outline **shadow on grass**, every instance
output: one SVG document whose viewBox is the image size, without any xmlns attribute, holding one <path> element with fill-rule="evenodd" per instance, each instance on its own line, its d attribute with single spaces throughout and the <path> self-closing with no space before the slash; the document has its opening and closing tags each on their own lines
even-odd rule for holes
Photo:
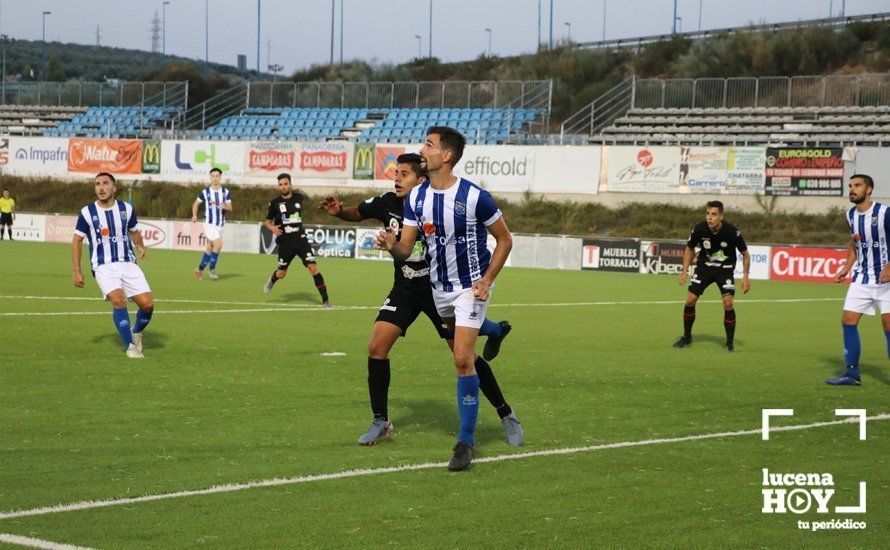
<svg viewBox="0 0 890 550">
<path fill-rule="evenodd" d="M 861 363 L 859 367 L 861 378 L 876 380 L 886 385 L 890 385 L 890 374 L 886 365 L 874 365 L 866 363 Z M 824 356 L 819 360 L 825 366 L 825 378 L 832 377 L 841 376 L 844 371 L 843 361 L 837 356 Z"/>
<path fill-rule="evenodd" d="M 292 293 L 281 295 L 270 301 L 272 303 L 280 303 L 285 304 L 299 303 L 302 305 L 321 305 L 321 301 L 320 297 L 317 293 L 303 292 L 295 292 L 297 293 Z"/>
<path fill-rule="evenodd" d="M 150 326 L 146 328 L 143 344 L 143 348 L 147 350 L 162 349 L 166 347 L 168 338 L 166 333 L 152 331 Z M 94 344 L 109 348 L 116 348 L 124 352 L 123 344 L 119 336 L 116 332 L 110 332 L 94 337 L 92 340 Z"/>
</svg>

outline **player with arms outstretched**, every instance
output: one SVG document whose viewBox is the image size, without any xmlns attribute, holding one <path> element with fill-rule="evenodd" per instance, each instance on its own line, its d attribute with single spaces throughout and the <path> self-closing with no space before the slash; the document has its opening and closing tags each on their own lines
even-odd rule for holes
<svg viewBox="0 0 890 550">
<path fill-rule="evenodd" d="M 374 445 L 382 438 L 387 438 L 393 433 L 393 425 L 388 416 L 388 393 L 391 375 L 389 353 L 399 337 L 406 335 L 407 330 L 422 312 L 428 317 L 441 337 L 453 348 L 453 335 L 439 316 L 433 299 L 429 275 L 430 269 L 426 259 L 424 242 L 421 237 L 416 242 L 410 256 L 404 261 L 394 261 L 394 285 L 379 311 L 368 347 L 368 386 L 374 418 L 368 431 L 358 439 L 361 445 Z M 376 219 L 399 236 L 402 230 L 405 198 L 412 189 L 428 179 L 421 168 L 420 155 L 408 153 L 398 156 L 395 180 L 395 190 L 369 199 L 358 205 L 345 207 L 333 197 L 328 197 L 318 206 L 331 215 L 347 221 L 359 222 L 368 219 Z M 521 445 L 523 436 L 520 423 L 505 399 L 487 360 L 493 359 L 498 353 L 501 343 L 509 332 L 510 326 L 506 320 L 498 323 L 485 319 L 479 333 L 488 335 L 484 357 L 476 357 L 475 364 L 481 390 L 498 413 L 510 445 Z"/>
<path fill-rule="evenodd" d="M 453 175 L 453 169 L 462 156 L 466 141 L 460 133 L 450 127 L 434 126 L 429 129 L 420 153 L 423 166 L 431 179 L 412 189 L 405 203 L 402 235 L 397 239 L 391 230 L 380 233 L 376 240 L 378 247 L 390 252 L 396 260 L 405 261 L 410 257 L 419 233 L 426 241 L 431 283 L 437 311 L 449 327 L 455 330 L 453 354 L 457 375 L 457 401 L 460 420 L 460 431 L 448 468 L 454 472 L 470 467 L 474 453 L 474 434 L 478 411 L 479 378 L 475 369 L 475 344 L 490 301 L 492 287 L 509 254 L 513 239 L 491 194 L 465 179 Z M 490 231 L 497 243 L 493 253 L 487 249 L 487 236 Z"/>
<path fill-rule="evenodd" d="M 93 273 L 103 295 L 113 305 L 113 319 L 129 358 L 143 358 L 142 343 L 144 330 L 152 318 L 154 304 L 151 290 L 142 271 L 137 265 L 134 245 L 140 259 L 145 259 L 146 255 L 141 233 L 136 230 L 137 218 L 131 205 L 115 198 L 116 189 L 114 176 L 108 173 L 99 173 L 95 178 L 95 192 L 97 200 L 81 209 L 76 224 L 72 244 L 73 282 L 79 288 L 85 285 L 81 265 L 83 239 L 87 238 L 90 246 L 90 261 Z M 131 327 L 127 307 L 127 299 L 132 299 L 140 309 L 136 312 L 135 324 Z"/>
</svg>

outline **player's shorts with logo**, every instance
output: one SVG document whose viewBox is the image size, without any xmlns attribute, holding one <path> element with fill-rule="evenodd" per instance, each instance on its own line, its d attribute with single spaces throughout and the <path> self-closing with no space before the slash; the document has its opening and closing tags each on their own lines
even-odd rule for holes
<svg viewBox="0 0 890 550">
<path fill-rule="evenodd" d="M 480 329 L 483 324 L 491 298 L 491 290 L 488 300 L 483 301 L 475 298 L 473 288 L 467 288 L 449 292 L 433 289 L 433 297 L 439 315 L 444 318 L 454 317 L 456 326 Z"/>
<path fill-rule="evenodd" d="M 214 241 L 223 238 L 223 228 L 219 226 L 205 222 L 203 225 L 204 234 L 208 241 Z"/>
<path fill-rule="evenodd" d="M 851 283 L 848 288 L 844 306 L 844 310 L 851 311 L 868 315 L 875 315 L 877 310 L 882 314 L 886 314 L 890 313 L 890 283 L 886 283 L 877 285 L 867 285 L 859 283 Z"/>
<path fill-rule="evenodd" d="M 316 263 L 314 252 L 308 240 L 305 236 L 295 240 L 289 239 L 279 241 L 278 248 L 278 270 L 286 271 L 295 257 L 299 256 L 305 266 Z"/>
<path fill-rule="evenodd" d="M 101 265 L 95 269 L 94 275 L 104 297 L 116 290 L 122 290 L 127 298 L 141 294 L 151 292 L 144 274 L 137 264 L 132 262 L 115 262 Z"/>
<path fill-rule="evenodd" d="M 391 290 L 380 309 L 376 320 L 390 323 L 399 327 L 402 331 L 402 336 L 406 335 L 408 329 L 420 314 L 424 313 L 435 327 L 440 338 L 446 339 L 450 336 L 447 328 L 437 311 L 429 285 L 412 286 L 395 285 Z"/>
<path fill-rule="evenodd" d="M 7 212 L 5 213 L 0 213 L 0 225 L 13 226 L 13 217 L 11 212 Z"/>
<path fill-rule="evenodd" d="M 720 290 L 721 295 L 735 295 L 734 274 L 733 270 L 724 268 L 705 268 L 695 270 L 692 276 L 688 290 L 697 296 L 701 296 L 707 287 L 712 284 L 716 284 Z"/>
</svg>

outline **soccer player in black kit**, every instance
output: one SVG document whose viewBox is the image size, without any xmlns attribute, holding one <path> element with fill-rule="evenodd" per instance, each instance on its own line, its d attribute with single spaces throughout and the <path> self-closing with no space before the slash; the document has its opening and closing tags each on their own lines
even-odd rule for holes
<svg viewBox="0 0 890 550">
<path fill-rule="evenodd" d="M 723 203 L 719 201 L 709 201 L 707 205 L 705 221 L 698 224 L 693 228 L 684 253 L 683 269 L 679 277 L 679 285 L 685 284 L 689 268 L 696 248 L 700 248 L 697 264 L 690 283 L 683 313 L 684 325 L 684 335 L 673 344 L 676 349 L 691 345 L 692 338 L 691 331 L 695 318 L 695 304 L 706 288 L 713 283 L 717 284 L 721 292 L 724 312 L 724 326 L 726 334 L 726 351 L 734 351 L 734 338 L 736 319 L 733 303 L 735 291 L 734 272 L 737 259 L 736 249 L 741 252 L 743 259 L 743 277 L 741 287 L 745 294 L 750 290 L 749 274 L 750 264 L 750 255 L 740 231 L 732 225 L 723 221 L 724 213 Z"/>
<path fill-rule="evenodd" d="M 296 256 L 300 257 L 304 265 L 313 277 L 314 281 L 322 300 L 322 307 L 331 308 L 329 297 L 323 276 L 318 269 L 314 254 L 303 227 L 301 215 L 304 198 L 302 194 L 293 192 L 290 174 L 282 173 L 276 178 L 280 195 L 270 202 L 265 225 L 277 237 L 278 251 L 278 266 L 264 286 L 263 291 L 268 294 L 278 280 L 285 277 L 290 264 Z"/>
<path fill-rule="evenodd" d="M 395 281 L 392 289 L 379 311 L 368 350 L 368 381 L 373 420 L 367 432 L 358 439 L 361 445 L 375 445 L 381 439 L 390 437 L 393 431 L 387 408 L 390 373 L 389 352 L 399 337 L 405 335 L 408 328 L 422 312 L 432 321 L 440 337 L 452 345 L 453 336 L 440 318 L 433 299 L 423 240 L 418 240 L 410 257 L 404 262 L 395 261 Z M 398 235 L 402 228 L 404 199 L 413 187 L 423 182 L 425 176 L 420 166 L 420 155 L 408 153 L 398 156 L 394 191 L 367 200 L 357 206 L 345 207 L 333 197 L 328 197 L 318 205 L 329 214 L 344 220 L 357 222 L 368 219 L 378 219 L 385 227 Z M 502 394 L 493 372 L 486 361 L 494 358 L 499 351 L 501 343 L 511 329 L 509 322 L 496 323 L 487 319 L 479 333 L 489 335 L 482 358 L 477 356 L 475 365 L 480 381 L 480 388 L 497 411 L 510 445 L 521 445 L 523 440 L 521 425 Z"/>
</svg>

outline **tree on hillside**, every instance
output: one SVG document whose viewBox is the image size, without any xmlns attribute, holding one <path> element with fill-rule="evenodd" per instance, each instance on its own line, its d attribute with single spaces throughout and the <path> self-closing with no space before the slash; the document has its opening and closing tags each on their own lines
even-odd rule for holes
<svg viewBox="0 0 890 550">
<path fill-rule="evenodd" d="M 64 72 L 55 53 L 51 53 L 49 58 L 46 77 L 44 80 L 54 82 L 63 82 L 67 80 Z"/>
<path fill-rule="evenodd" d="M 194 64 L 175 62 L 170 62 L 160 70 L 147 73 L 138 78 L 142 81 L 175 82 L 188 81 L 188 102 L 190 106 L 196 105 L 212 97 L 222 90 L 229 88 L 232 84 L 227 77 L 216 74 L 205 77 Z"/>
</svg>

